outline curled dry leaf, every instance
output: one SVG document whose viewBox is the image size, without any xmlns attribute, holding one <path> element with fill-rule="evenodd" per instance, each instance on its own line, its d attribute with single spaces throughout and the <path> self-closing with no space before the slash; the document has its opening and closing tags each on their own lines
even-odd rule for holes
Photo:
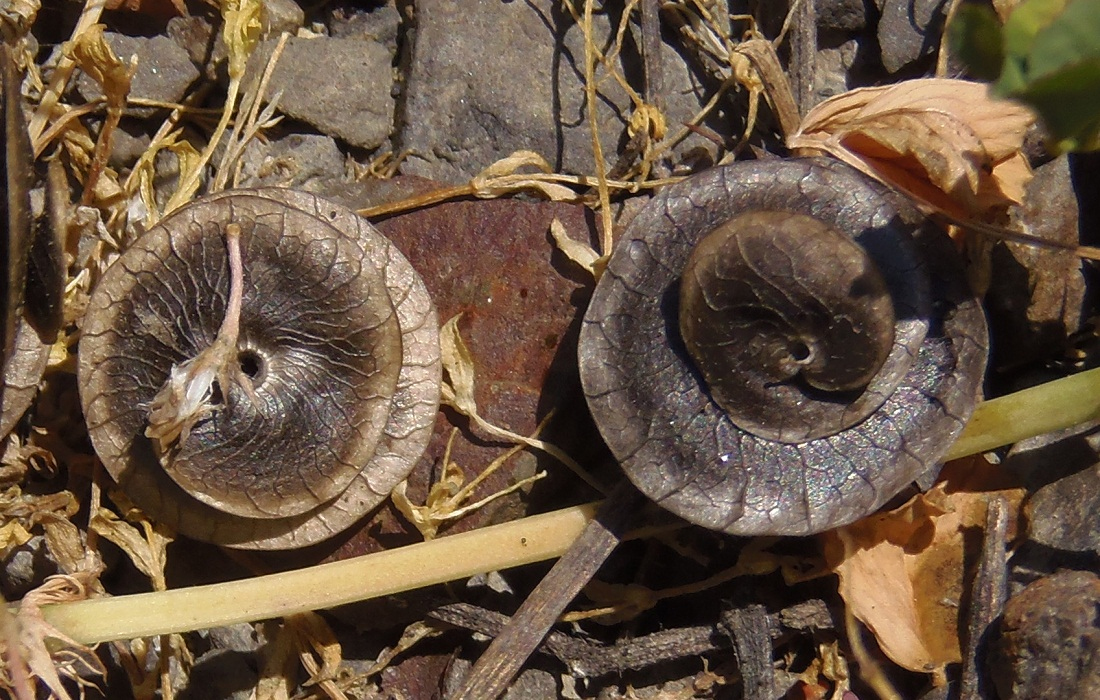
<svg viewBox="0 0 1100 700">
<path fill-rule="evenodd" d="M 558 460 L 589 485 L 602 492 L 603 488 L 582 466 L 556 446 L 546 441 L 518 434 L 490 423 L 478 413 L 474 389 L 475 371 L 473 357 L 458 331 L 459 314 L 448 320 L 440 329 L 441 357 L 445 375 L 441 386 L 441 402 L 469 418 L 481 429 L 495 437 L 542 451 Z"/>
<path fill-rule="evenodd" d="M 973 560 L 975 539 L 965 537 L 966 531 L 984 526 L 987 501 L 994 495 L 1004 496 L 1012 513 L 1018 511 L 1024 493 L 979 456 L 947 465 L 942 482 L 894 511 L 875 515 L 823 535 L 826 560 L 840 578 L 839 592 L 853 614 L 869 628 L 888 657 L 906 669 L 942 676 L 944 665 L 962 660 L 959 633 L 965 595 L 964 563 Z"/>
<path fill-rule="evenodd" d="M 123 108 L 129 93 L 132 79 L 137 67 L 137 56 L 132 56 L 128 62 L 119 58 L 105 39 L 105 24 L 95 24 L 66 44 L 64 50 L 88 76 L 100 86 L 110 108 Z"/>
<path fill-rule="evenodd" d="M 172 538 L 162 526 L 155 525 L 135 509 L 131 509 L 128 515 L 140 524 L 141 530 L 122 520 L 108 509 L 100 507 L 92 518 L 90 525 L 91 529 L 123 550 L 139 571 L 149 578 L 155 590 L 165 590 L 167 586 L 165 575 L 165 568 L 167 561 L 167 545 L 172 542 Z"/>
<path fill-rule="evenodd" d="M 606 265 L 607 256 L 602 257 L 590 246 L 585 243 L 577 241 L 570 237 L 561 221 L 556 217 L 551 221 L 550 232 L 553 240 L 558 249 L 569 259 L 597 279 Z"/>
<path fill-rule="evenodd" d="M 460 465 L 450 459 L 451 448 L 458 431 L 453 429 L 443 457 L 443 471 L 439 480 L 431 486 L 423 506 L 415 505 L 407 495 L 408 480 L 400 482 L 391 493 L 391 498 L 396 508 L 418 529 L 425 540 L 434 539 L 442 525 L 450 521 L 457 520 L 499 498 L 525 487 L 546 476 L 546 471 L 541 471 L 530 477 L 521 480 L 474 503 L 466 504 L 478 486 L 509 459 L 523 449 L 523 444 L 515 446 L 494 460 L 467 484 L 465 473 Z M 546 421 L 544 420 L 532 437 L 536 437 Z"/>
<path fill-rule="evenodd" d="M 960 80 L 932 78 L 906 81 L 889 86 L 855 89 L 825 101 L 811 110 L 788 141 L 788 147 L 815 153 L 825 152 L 912 197 L 925 208 L 957 218 L 987 220 L 1022 199 L 1031 171 L 1021 149 L 1025 133 L 1036 117 L 1024 105 L 991 97 L 988 85 Z"/>
</svg>

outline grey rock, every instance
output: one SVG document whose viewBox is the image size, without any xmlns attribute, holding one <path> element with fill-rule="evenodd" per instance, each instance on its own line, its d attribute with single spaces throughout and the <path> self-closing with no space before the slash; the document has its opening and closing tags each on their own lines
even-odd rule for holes
<svg viewBox="0 0 1100 700">
<path fill-rule="evenodd" d="M 142 98 L 167 102 L 179 102 L 192 83 L 200 76 L 187 52 L 174 41 L 166 36 L 142 37 L 133 37 L 107 32 L 104 37 L 117 56 L 124 62 L 129 62 L 131 56 L 137 56 L 137 68 L 131 83 L 130 98 Z M 98 84 L 83 72 L 77 79 L 76 89 L 85 100 L 100 99 L 103 95 Z M 154 112 L 154 108 L 136 108 L 131 111 L 138 116 L 149 116 Z"/>
<path fill-rule="evenodd" d="M 262 31 L 264 37 L 278 36 L 282 31 L 292 35 L 304 24 L 305 18 L 303 9 L 293 0 L 266 0 L 263 4 L 262 23 Z"/>
<path fill-rule="evenodd" d="M 258 662 L 255 654 L 225 649 L 214 649 L 203 654 L 196 660 L 187 676 L 187 685 L 178 693 L 179 700 L 246 700 L 252 695 L 259 678 L 257 670 Z"/>
<path fill-rule="evenodd" d="M 108 160 L 109 165 L 116 168 L 124 168 L 133 165 L 137 160 L 150 146 L 152 139 L 148 131 L 146 122 L 140 120 L 124 117 L 112 135 L 111 148 Z"/>
<path fill-rule="evenodd" d="M 1085 306 L 1085 280 L 1082 262 L 1074 256 L 1058 250 L 1014 243 L 996 245 L 992 254 L 987 308 L 995 333 L 1006 340 L 995 347 L 995 363 L 1000 366 L 1017 366 L 1040 359 L 1051 359 L 1052 354 L 1064 341 L 1067 334 L 1080 326 Z M 1078 206 L 1067 158 L 1063 156 L 1036 169 L 1032 180 L 1027 187 L 1023 204 L 1010 210 L 1011 219 L 1026 232 L 1043 239 L 1066 244 L 1075 244 L 1079 238 Z"/>
<path fill-rule="evenodd" d="M 1058 480 L 1042 488 L 1030 499 L 1028 539 L 1049 547 L 1078 552 L 1090 551 L 1100 553 L 1100 518 L 1095 517 L 1100 510 L 1100 464 L 1096 464 L 1077 473 Z"/>
<path fill-rule="evenodd" d="M 331 137 L 313 134 L 291 134 L 281 138 L 263 142 L 254 139 L 246 148 L 241 161 L 241 186 L 252 187 L 269 186 L 292 187 L 316 193 L 329 181 L 343 179 L 345 174 L 345 157 Z"/>
<path fill-rule="evenodd" d="M 401 16 L 393 0 L 373 7 L 364 7 L 361 3 L 353 2 L 332 3 L 327 8 L 329 13 L 326 22 L 330 35 L 339 38 L 354 38 L 367 39 L 383 44 L 392 52 L 396 52 L 398 35 L 401 25 Z"/>
<path fill-rule="evenodd" d="M 547 0 L 507 3 L 485 0 L 427 0 L 417 3 L 417 36 L 411 54 L 399 147 L 410 151 L 401 171 L 442 181 L 465 181 L 485 167 L 519 149 L 535 150 L 560 171 L 590 173 L 594 170 L 588 108 L 584 105 L 582 31 L 555 1 Z M 680 55 L 671 46 L 663 46 L 665 116 L 671 134 L 705 102 Z M 598 77 L 601 96 L 595 113 L 606 158 L 614 158 L 632 109 L 630 101 L 613 79 L 601 70 Z M 603 47 L 610 28 L 607 16 L 594 17 L 596 44 Z M 693 133 L 678 148 L 678 154 L 711 144 Z M 729 133 L 730 118 L 722 115 L 711 128 Z M 641 68 L 634 64 L 623 74 L 637 77 Z"/>
<path fill-rule="evenodd" d="M 1008 602 L 1005 609 L 1000 636 L 991 646 L 989 660 L 992 679 L 1001 700 L 1020 700 L 1038 698 L 1077 698 L 1100 697 L 1100 580 L 1092 572 L 1064 571 L 1038 580 Z"/>
<path fill-rule="evenodd" d="M 825 48 L 818 50 L 815 65 L 814 87 L 815 103 L 844 92 L 848 90 L 848 79 L 849 71 L 857 59 L 858 45 L 854 38 L 834 48 Z"/>
<path fill-rule="evenodd" d="M 559 687 L 555 676 L 548 672 L 537 668 L 527 668 L 518 675 L 503 695 L 504 700 L 538 700 L 559 696 Z"/>
<path fill-rule="evenodd" d="M 6 600 L 18 600 L 29 591 L 42 583 L 47 577 L 61 572 L 59 566 L 50 553 L 43 536 L 37 534 L 23 544 L 13 549 L 0 565 L 0 592 Z"/>
<path fill-rule="evenodd" d="M 224 63 L 227 57 L 227 50 L 220 32 L 216 32 L 209 19 L 200 14 L 173 18 L 167 24 L 166 33 L 176 44 L 186 51 L 193 64 L 200 69 L 207 78 L 216 79 L 216 68 Z"/>
<path fill-rule="evenodd" d="M 260 649 L 262 642 L 255 627 L 247 622 L 204 630 L 196 633 L 201 638 L 205 641 L 209 648 L 215 650 L 226 650 L 251 653 Z"/>
<path fill-rule="evenodd" d="M 283 93 L 278 103 L 280 112 L 311 125 L 321 132 L 355 146 L 370 149 L 377 148 L 389 138 L 393 127 L 394 100 L 391 94 L 393 83 L 392 56 L 383 45 L 368 40 L 325 37 L 291 38 L 287 43 L 269 83 L 268 96 Z M 265 64 L 274 46 L 274 40 L 265 40 L 250 59 L 250 71 Z"/>
<path fill-rule="evenodd" d="M 944 22 L 944 10 L 945 0 L 878 0 L 882 13 L 878 26 L 878 37 L 881 50 L 882 63 L 887 72 L 893 74 L 919 60 L 934 55 L 938 48 Z"/>
<path fill-rule="evenodd" d="M 818 29 L 826 31 L 857 32 L 867 27 L 869 10 L 868 6 L 869 0 L 814 0 Z"/>
</svg>

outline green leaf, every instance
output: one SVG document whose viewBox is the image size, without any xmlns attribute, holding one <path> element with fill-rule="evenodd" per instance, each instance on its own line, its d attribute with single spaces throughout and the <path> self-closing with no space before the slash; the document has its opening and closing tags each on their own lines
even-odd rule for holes
<svg viewBox="0 0 1100 700">
<path fill-rule="evenodd" d="M 972 76 L 984 80 L 992 81 L 997 79 L 1004 63 L 1004 52 L 1003 39 L 1000 22 L 991 7 L 971 4 L 962 4 L 959 8 L 947 29 L 951 50 L 967 67 Z"/>
<path fill-rule="evenodd" d="M 995 81 L 994 94 L 1026 103 L 1038 113 L 1048 133 L 1052 151 L 1100 149 L 1100 0 L 1024 0 L 1010 14 L 1002 27 L 993 11 L 985 5 L 964 4 L 959 7 L 948 31 L 953 51 L 967 66 L 973 77 Z"/>
<path fill-rule="evenodd" d="M 1091 150 L 1099 147 L 1100 119 L 1100 0 L 1026 0 L 1011 13 L 1003 27 L 1005 55 L 1004 69 L 994 89 L 997 94 L 1023 100 L 1039 113 L 1050 136 L 1053 150 Z"/>
<path fill-rule="evenodd" d="M 1030 83 L 1025 89 L 1013 96 L 1031 105 L 1040 115 L 1051 138 L 1050 149 L 1055 152 L 1099 150 L 1100 146 L 1100 57 L 1096 57 Z"/>
</svg>

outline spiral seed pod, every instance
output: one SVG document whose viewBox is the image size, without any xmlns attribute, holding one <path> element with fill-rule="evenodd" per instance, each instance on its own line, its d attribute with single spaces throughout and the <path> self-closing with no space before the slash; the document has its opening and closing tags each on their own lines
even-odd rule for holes
<svg viewBox="0 0 1100 700">
<path fill-rule="evenodd" d="M 367 223 L 347 209 L 307 194 L 286 189 L 230 191 L 191 203 L 149 230 L 109 268 L 91 296 L 81 338 L 79 378 L 83 406 L 95 450 L 128 496 L 153 517 L 194 538 L 242 548 L 277 549 L 305 546 L 342 531 L 379 503 L 412 468 L 426 447 L 438 407 L 441 370 L 436 313 L 422 282 L 403 256 Z M 226 232 L 239 236 L 243 277 L 238 334 L 228 351 L 233 371 L 218 371 L 207 406 L 186 423 L 176 443 L 152 438 L 164 388 L 180 378 L 188 364 L 221 340 L 220 329 L 229 306 L 232 272 Z"/>
<path fill-rule="evenodd" d="M 807 534 L 835 527 L 871 513 L 915 480 L 930 479 L 976 404 L 987 355 L 987 331 L 981 308 L 968 290 L 950 240 L 903 201 L 841 163 L 809 159 L 739 163 L 710 171 L 663 190 L 635 218 L 621 238 L 597 287 L 582 327 L 579 354 L 581 378 L 591 411 L 608 445 L 636 486 L 653 500 L 691 522 L 733 534 Z"/>
</svg>

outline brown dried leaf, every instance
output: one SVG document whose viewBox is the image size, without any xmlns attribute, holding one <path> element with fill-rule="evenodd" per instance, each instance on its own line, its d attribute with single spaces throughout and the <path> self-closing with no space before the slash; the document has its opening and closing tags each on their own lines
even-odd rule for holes
<svg viewBox="0 0 1100 700">
<path fill-rule="evenodd" d="M 296 636 L 289 624 L 265 623 L 265 635 L 267 640 L 262 649 L 263 663 L 260 670 L 258 681 L 250 696 L 250 700 L 289 700 L 291 691 L 294 686 L 295 665 L 294 660 Z"/>
<path fill-rule="evenodd" d="M 305 685 L 317 685 L 324 694 L 332 700 L 347 700 L 347 696 L 340 690 L 334 682 L 342 660 L 341 646 L 328 624 L 317 613 L 307 612 L 297 614 L 286 618 L 286 624 L 294 633 L 294 641 L 302 665 L 311 676 Z"/>
<path fill-rule="evenodd" d="M 12 550 L 24 544 L 31 539 L 32 535 L 18 521 L 9 521 L 0 526 L 0 559 L 5 559 Z"/>
<path fill-rule="evenodd" d="M 137 67 L 137 56 L 132 57 L 130 63 L 122 62 L 104 38 L 105 25 L 94 24 L 65 45 L 65 51 L 89 77 L 99 84 L 105 96 L 109 109 L 123 109 L 130 90 L 132 79 Z"/>
<path fill-rule="evenodd" d="M 572 239 L 566 231 L 564 226 L 556 216 L 550 223 L 550 232 L 555 244 L 561 252 L 573 262 L 591 274 L 594 278 L 598 277 L 597 269 L 606 266 L 606 261 L 590 246 L 585 243 Z"/>
<path fill-rule="evenodd" d="M 167 557 L 167 546 L 173 538 L 159 526 L 154 525 L 137 511 L 132 511 L 128 517 L 137 520 L 141 527 L 141 531 L 120 519 L 112 511 L 101 507 L 93 517 L 90 524 L 91 529 L 121 548 L 139 570 L 149 578 L 155 590 L 166 590 L 166 583 L 164 571 Z"/>
<path fill-rule="evenodd" d="M 790 148 L 827 153 L 913 197 L 920 205 L 961 219 L 986 218 L 1022 200 L 1024 188 L 1032 173 L 1020 151 L 1026 131 L 1036 117 L 1023 105 L 990 97 L 988 85 L 960 80 L 932 78 L 900 82 L 890 86 L 855 89 L 824 101 L 809 112 L 796 132 L 787 140 Z"/>
<path fill-rule="evenodd" d="M 525 487 L 546 476 L 546 472 L 542 471 L 498 491 L 474 503 L 462 505 L 473 496 L 474 490 L 509 459 L 523 449 L 524 445 L 516 445 L 494 460 L 467 484 L 465 473 L 459 465 L 450 459 L 451 446 L 459 430 L 453 429 L 443 457 L 444 468 L 440 480 L 431 486 L 423 506 L 414 505 L 407 495 L 407 480 L 400 482 L 391 493 L 391 499 L 399 511 L 418 529 L 425 540 L 434 539 L 442 525 L 450 521 L 457 520 L 499 498 Z M 545 424 L 546 419 L 537 428 L 532 438 L 536 437 Z"/>
<path fill-rule="evenodd" d="M 981 483 L 971 476 L 966 490 L 960 490 L 957 481 L 943 481 L 927 493 L 919 495 L 895 511 L 879 514 L 823 535 L 826 560 L 840 578 L 840 594 L 854 615 L 869 628 L 888 657 L 903 667 L 917 672 L 942 673 L 944 666 L 962 659 L 959 638 L 961 602 L 965 597 L 964 563 L 968 555 L 966 548 L 975 546 L 974 538 L 964 538 L 966 531 L 984 526 L 987 500 L 995 493 L 1005 498 L 1013 511 L 1018 510 L 1024 494 L 1023 488 L 1001 488 L 995 491 L 981 489 L 1006 485 Z M 988 465 L 977 467 L 976 472 L 988 472 Z"/>
</svg>

